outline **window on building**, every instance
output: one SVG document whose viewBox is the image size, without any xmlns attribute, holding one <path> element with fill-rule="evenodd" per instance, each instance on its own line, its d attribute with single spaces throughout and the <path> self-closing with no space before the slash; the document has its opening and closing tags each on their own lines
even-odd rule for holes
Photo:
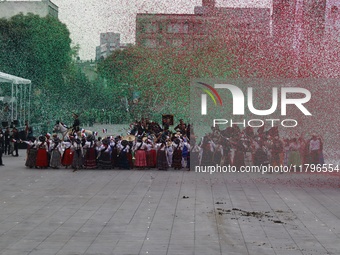
<svg viewBox="0 0 340 255">
<path fill-rule="evenodd" d="M 150 48 L 155 48 L 157 47 L 157 43 L 156 39 L 144 39 L 144 42 L 143 43 L 145 47 Z"/>
<path fill-rule="evenodd" d="M 180 24 L 178 23 L 170 23 L 172 24 L 168 24 L 167 28 L 167 32 L 170 33 L 179 33 L 180 31 Z"/>
<path fill-rule="evenodd" d="M 170 33 L 188 33 L 189 29 L 189 27 L 188 23 L 171 23 L 169 24 L 168 24 L 167 28 L 167 32 Z"/>
<path fill-rule="evenodd" d="M 152 22 L 144 24 L 144 32 L 147 33 L 156 33 L 158 31 L 158 27 L 157 23 Z"/>
</svg>

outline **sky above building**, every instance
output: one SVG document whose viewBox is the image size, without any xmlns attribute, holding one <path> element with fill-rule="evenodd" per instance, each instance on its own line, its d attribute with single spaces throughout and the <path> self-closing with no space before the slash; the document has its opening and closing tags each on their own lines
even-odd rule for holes
<svg viewBox="0 0 340 255">
<path fill-rule="evenodd" d="M 66 24 L 71 34 L 73 45 L 79 44 L 80 48 L 79 55 L 80 59 L 85 60 L 95 59 L 95 48 L 99 45 L 100 33 L 109 32 L 121 33 L 121 43 L 135 43 L 135 21 L 137 13 L 193 13 L 195 6 L 202 6 L 202 0 L 71 0 L 52 0 L 59 8 L 59 17 L 60 21 Z M 270 7 L 272 0 L 216 0 L 216 5 L 222 7 Z"/>
</svg>

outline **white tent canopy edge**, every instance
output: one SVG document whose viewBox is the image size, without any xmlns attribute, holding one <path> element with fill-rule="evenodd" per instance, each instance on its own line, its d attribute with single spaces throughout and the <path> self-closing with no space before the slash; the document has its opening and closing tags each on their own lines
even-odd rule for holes
<svg viewBox="0 0 340 255">
<path fill-rule="evenodd" d="M 0 73 L 0 82 L 5 82 L 15 84 L 31 84 L 31 80 L 26 79 L 9 74 L 1 72 Z"/>
<path fill-rule="evenodd" d="M 23 117 L 27 119 L 26 120 L 30 121 L 30 104 L 31 84 L 31 80 L 30 80 L 9 74 L 0 71 L 0 83 L 11 83 L 11 102 L 10 100 L 11 106 L 11 120 L 9 121 L 13 122 L 14 120 L 18 120 L 18 99 L 21 99 L 19 104 L 20 110 L 20 112 L 19 117 Z M 26 110 L 26 91 L 25 89 L 23 92 L 22 86 L 20 86 L 18 89 L 18 85 L 23 85 L 29 85 L 28 92 L 28 105 Z M 26 118 L 26 112 L 27 111 L 28 114 Z M 15 111 L 15 117 L 14 114 L 14 109 Z"/>
</svg>

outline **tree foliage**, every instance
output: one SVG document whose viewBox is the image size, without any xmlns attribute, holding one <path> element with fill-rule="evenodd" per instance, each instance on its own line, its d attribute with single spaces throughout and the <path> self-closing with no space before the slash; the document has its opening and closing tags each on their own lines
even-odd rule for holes
<svg viewBox="0 0 340 255">
<path fill-rule="evenodd" d="M 33 85 L 31 115 L 32 119 L 31 122 L 52 122 L 58 119 L 67 119 L 72 122 L 71 111 L 81 111 L 85 108 L 89 108 L 93 106 L 92 100 L 93 96 L 91 93 L 94 89 L 94 84 L 90 83 L 85 75 L 75 65 L 74 59 L 79 49 L 79 45 L 71 47 L 70 33 L 66 26 L 57 19 L 53 17 L 42 17 L 32 14 L 24 15 L 20 14 L 8 19 L 0 19 L 0 70 L 8 73 L 26 78 L 31 80 Z"/>
<path fill-rule="evenodd" d="M 170 48 L 159 50 L 153 50 L 133 46 L 121 51 L 116 51 L 106 59 L 99 61 L 97 71 L 100 77 L 91 83 L 75 64 L 74 59 L 79 49 L 78 45 L 71 47 L 70 34 L 65 24 L 52 17 L 41 17 L 32 14 L 24 15 L 20 14 L 8 19 L 0 19 L 0 70 L 5 72 L 32 80 L 34 90 L 32 115 L 33 121 L 38 122 L 43 119 L 51 121 L 60 119 L 67 123 L 72 121 L 71 112 L 80 112 L 83 122 L 92 121 L 115 123 L 123 123 L 143 117 L 148 117 L 160 122 L 162 114 L 174 114 L 178 118 L 189 119 L 189 96 L 190 82 L 192 78 L 213 77 L 225 78 L 236 73 L 231 67 L 232 58 L 226 47 L 218 47 L 213 43 L 199 49 L 189 50 Z"/>
<path fill-rule="evenodd" d="M 4 19 L 0 19 L 0 41 L 1 45 L 0 54 L 0 65 L 2 70 L 9 73 L 31 79 L 37 89 L 44 89 L 63 85 L 63 75 L 68 72 L 71 61 L 71 43 L 70 34 L 66 26 L 53 17 L 39 17 L 38 15 L 30 14 L 27 15 L 19 14 L 8 20 Z"/>
<path fill-rule="evenodd" d="M 65 77 L 70 73 L 72 62 L 72 57 L 70 33 L 65 25 L 53 17 L 42 17 L 30 13 L 26 15 L 20 14 L 8 19 L 0 19 L 0 67 L 1 71 L 32 80 L 33 89 L 32 100 L 33 101 L 32 114 L 33 121 L 38 121 L 51 115 L 51 110 L 58 101 L 62 93 L 67 87 L 65 81 Z"/>
<path fill-rule="evenodd" d="M 192 78 L 216 77 L 223 78 L 236 74 L 236 72 L 231 66 L 232 58 L 225 47 L 217 47 L 212 43 L 208 45 L 195 50 L 187 50 L 172 48 L 157 50 L 135 47 L 131 47 L 125 50 L 115 52 L 109 57 L 100 63 L 98 69 L 99 74 L 107 79 L 111 92 L 116 95 L 121 95 L 129 98 L 129 106 L 132 113 L 131 118 L 149 117 L 150 118 L 160 120 L 162 114 L 174 114 L 177 119 L 181 118 L 185 119 L 189 119 L 189 100 L 190 82 Z M 138 102 L 134 101 L 133 93 L 136 92 L 140 95 Z"/>
</svg>

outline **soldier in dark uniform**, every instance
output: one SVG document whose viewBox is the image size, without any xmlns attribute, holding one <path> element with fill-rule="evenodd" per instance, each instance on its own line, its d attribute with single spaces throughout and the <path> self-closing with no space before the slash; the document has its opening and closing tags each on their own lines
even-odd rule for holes
<svg viewBox="0 0 340 255">
<path fill-rule="evenodd" d="M 0 166 L 4 166 L 2 159 L 2 157 L 4 149 L 4 134 L 1 128 L 0 131 Z"/>
<path fill-rule="evenodd" d="M 5 155 L 8 154 L 8 155 L 11 154 L 10 148 L 11 134 L 9 127 L 6 127 L 6 129 L 4 133 L 4 138 L 5 144 L 4 151 Z"/>
<path fill-rule="evenodd" d="M 77 134 L 80 130 L 80 123 L 79 116 L 77 114 L 73 113 L 72 113 L 74 120 L 74 122 L 72 126 L 72 130 L 73 132 L 72 131 L 73 135 L 76 131 Z"/>
<path fill-rule="evenodd" d="M 14 147 L 12 156 L 16 157 L 20 156 L 18 154 L 18 145 L 20 141 L 19 133 L 16 127 L 13 127 L 12 131 L 12 135 L 11 139 L 12 137 Z M 15 156 L 14 154 L 15 152 Z"/>
<path fill-rule="evenodd" d="M 4 144 L 5 140 L 4 133 L 1 127 L 0 129 L 0 147 L 2 148 L 2 152 L 4 152 Z"/>
</svg>

